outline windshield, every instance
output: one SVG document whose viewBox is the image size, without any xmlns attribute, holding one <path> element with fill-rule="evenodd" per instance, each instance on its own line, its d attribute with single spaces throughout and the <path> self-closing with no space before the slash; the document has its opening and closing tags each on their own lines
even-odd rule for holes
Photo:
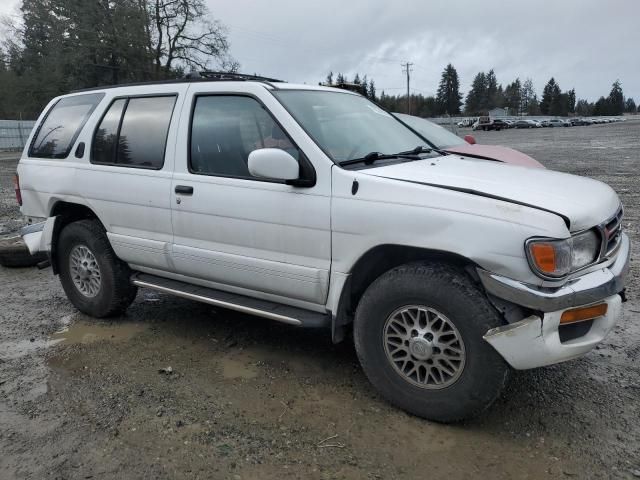
<svg viewBox="0 0 640 480">
<path fill-rule="evenodd" d="M 392 116 L 365 98 L 354 94 L 328 91 L 296 90 L 277 90 L 272 92 L 321 148 L 333 161 L 338 162 L 362 157 L 372 152 L 387 154 L 412 150 L 426 142 Z"/>
<path fill-rule="evenodd" d="M 442 149 L 455 146 L 463 145 L 465 142 L 460 138 L 446 129 L 426 119 L 401 113 L 393 113 L 399 118 L 408 125 L 415 130 L 438 148 Z"/>
</svg>

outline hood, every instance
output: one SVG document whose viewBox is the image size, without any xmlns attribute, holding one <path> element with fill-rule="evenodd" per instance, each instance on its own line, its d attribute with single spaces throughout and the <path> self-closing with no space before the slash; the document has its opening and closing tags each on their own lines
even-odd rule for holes
<svg viewBox="0 0 640 480">
<path fill-rule="evenodd" d="M 493 145 L 476 144 L 472 145 L 467 143 L 445 148 L 446 151 L 463 155 L 478 156 L 510 164 L 538 168 L 545 168 L 543 165 L 533 158 L 523 153 L 508 147 Z"/>
<path fill-rule="evenodd" d="M 539 168 L 529 168 L 483 160 L 451 155 L 447 156 L 366 169 L 359 172 L 384 178 L 457 190 L 467 193 L 485 196 L 529 206 L 556 213 L 569 220 L 571 232 L 593 227 L 614 215 L 620 204 L 617 194 L 608 185 L 592 179 Z"/>
</svg>

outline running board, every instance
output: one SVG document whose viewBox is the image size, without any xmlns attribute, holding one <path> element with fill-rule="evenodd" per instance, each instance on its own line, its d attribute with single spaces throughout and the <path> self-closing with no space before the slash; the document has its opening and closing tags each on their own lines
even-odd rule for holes
<svg viewBox="0 0 640 480">
<path fill-rule="evenodd" d="M 131 283 L 139 287 L 150 288 L 165 293 L 252 315 L 259 316 L 292 325 L 304 327 L 327 327 L 331 324 L 329 315 L 310 311 L 303 309 L 223 291 L 191 284 L 175 280 L 168 279 L 148 274 L 136 273 L 131 276 Z"/>
</svg>

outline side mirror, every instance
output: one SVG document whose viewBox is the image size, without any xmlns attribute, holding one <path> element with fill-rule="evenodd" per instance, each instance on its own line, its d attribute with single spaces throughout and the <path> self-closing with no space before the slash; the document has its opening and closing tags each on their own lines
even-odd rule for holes
<svg viewBox="0 0 640 480">
<path fill-rule="evenodd" d="M 300 168 L 298 161 L 288 153 L 283 150 L 275 148 L 263 148 L 250 152 L 248 159 L 248 167 L 249 171 L 253 176 L 271 179 L 289 181 L 297 180 L 299 178 Z"/>
<path fill-rule="evenodd" d="M 467 143 L 472 145 L 476 144 L 476 142 L 475 138 L 471 135 L 466 135 L 465 134 L 464 139 Z"/>
</svg>

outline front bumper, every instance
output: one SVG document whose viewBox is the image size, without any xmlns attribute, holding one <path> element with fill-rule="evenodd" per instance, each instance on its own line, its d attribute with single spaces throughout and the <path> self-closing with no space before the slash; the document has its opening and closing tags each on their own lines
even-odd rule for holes
<svg viewBox="0 0 640 480">
<path fill-rule="evenodd" d="M 623 291 L 629 267 L 630 255 L 630 242 L 627 234 L 623 234 L 618 254 L 613 264 L 608 267 L 589 273 L 568 282 L 563 286 L 558 288 L 544 288 L 526 284 L 479 268 L 477 270 L 486 292 L 499 298 L 520 306 L 544 312 L 550 312 L 593 303 Z"/>
<path fill-rule="evenodd" d="M 538 287 L 520 282 L 479 269 L 478 270 L 482 284 L 489 294 L 512 303 L 540 312 L 517 322 L 489 330 L 483 338 L 494 347 L 514 369 L 527 369 L 548 365 L 572 359 L 587 353 L 603 340 L 610 330 L 614 327 L 621 315 L 622 296 L 618 295 L 624 288 L 630 260 L 630 243 L 628 237 L 623 234 L 619 252 L 613 264 L 606 268 L 591 272 L 568 282 L 563 286 L 555 289 Z M 561 314 L 568 309 L 602 302 L 608 303 L 607 315 L 594 319 L 588 331 L 583 336 L 562 342 L 559 331 Z"/>
<path fill-rule="evenodd" d="M 493 346 L 514 369 L 529 369 L 566 361 L 586 354 L 602 341 L 617 322 L 621 314 L 621 297 L 617 295 L 604 299 L 608 306 L 606 315 L 595 319 L 585 335 L 565 342 L 561 341 L 559 333 L 560 319 L 563 311 L 545 313 L 544 318 L 534 315 L 515 323 L 489 330 L 483 338 Z"/>
</svg>

